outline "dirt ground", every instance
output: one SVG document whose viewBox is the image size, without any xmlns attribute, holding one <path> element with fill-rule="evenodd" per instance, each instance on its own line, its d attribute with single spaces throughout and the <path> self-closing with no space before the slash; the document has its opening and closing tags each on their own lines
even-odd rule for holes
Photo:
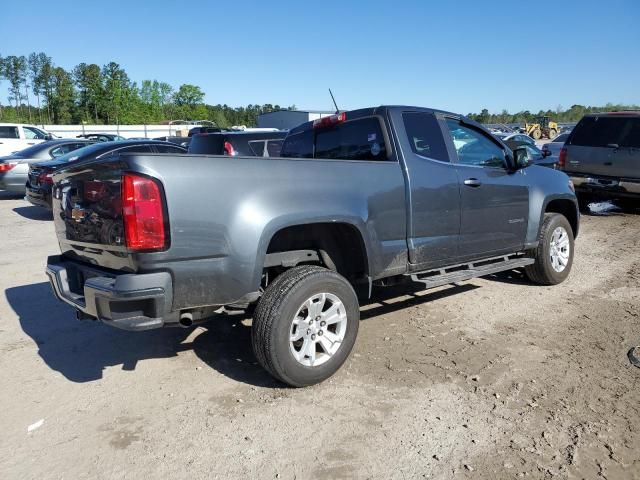
<svg viewBox="0 0 640 480">
<path fill-rule="evenodd" d="M 72 309 L 54 300 L 43 271 L 47 255 L 59 252 L 51 219 L 22 200 L 0 197 L 0 479 L 168 478 L 261 478 L 304 479 L 371 478 L 394 479 L 431 478 L 640 478 L 640 370 L 629 363 L 626 352 L 640 341 L 640 215 L 617 213 L 583 216 L 573 271 L 565 284 L 550 288 L 531 285 L 515 272 L 424 292 L 408 288 L 376 291 L 377 301 L 362 308 L 363 319 L 354 352 L 340 372 L 324 384 L 304 389 L 283 388 L 258 367 L 249 347 L 249 320 L 226 316 L 194 330 L 174 329 L 136 333 L 118 331 L 93 322 L 77 322 Z"/>
</svg>

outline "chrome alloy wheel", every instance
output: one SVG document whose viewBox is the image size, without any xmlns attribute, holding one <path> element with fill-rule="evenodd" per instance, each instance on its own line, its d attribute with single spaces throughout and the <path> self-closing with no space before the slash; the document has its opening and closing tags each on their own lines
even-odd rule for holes
<svg viewBox="0 0 640 480">
<path fill-rule="evenodd" d="M 347 320 L 346 309 L 342 302 L 336 295 L 329 293 L 319 293 L 306 300 L 299 308 L 291 324 L 289 341 L 290 351 L 296 360 L 303 365 L 313 367 L 321 365 L 329 360 L 338 350 L 342 344 L 347 330 Z"/>
<path fill-rule="evenodd" d="M 568 264 L 570 256 L 570 240 L 567 231 L 562 227 L 557 227 L 553 232 L 550 242 L 550 254 L 552 266 L 555 271 L 559 273 L 565 270 Z"/>
</svg>

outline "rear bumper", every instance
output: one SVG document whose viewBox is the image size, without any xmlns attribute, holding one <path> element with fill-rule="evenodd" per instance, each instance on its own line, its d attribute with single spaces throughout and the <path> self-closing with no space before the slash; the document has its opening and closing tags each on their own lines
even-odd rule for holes
<svg viewBox="0 0 640 480">
<path fill-rule="evenodd" d="M 572 181 L 577 192 L 590 193 L 610 197 L 631 197 L 640 196 L 640 180 L 632 179 L 619 179 L 608 177 L 603 177 L 591 175 L 579 175 L 568 173 Z"/>
<path fill-rule="evenodd" d="M 18 175 L 12 175 L 6 174 L 4 177 L 0 177 L 0 190 L 4 190 L 10 192 L 18 194 L 24 194 L 25 192 L 26 176 Z"/>
<path fill-rule="evenodd" d="M 56 297 L 72 306 L 80 313 L 80 317 L 91 317 L 99 320 L 108 325 L 127 330 L 145 330 L 178 324 L 178 314 L 170 312 L 172 301 L 172 285 L 171 276 L 166 272 L 143 274 L 109 273 L 80 263 L 67 260 L 60 256 L 49 256 L 46 271 Z"/>
<path fill-rule="evenodd" d="M 27 183 L 26 190 L 26 194 L 25 199 L 31 203 L 36 206 L 44 207 L 50 210 L 52 209 L 51 200 L 51 190 L 47 191 L 42 189 L 34 188 L 30 187 Z"/>
</svg>

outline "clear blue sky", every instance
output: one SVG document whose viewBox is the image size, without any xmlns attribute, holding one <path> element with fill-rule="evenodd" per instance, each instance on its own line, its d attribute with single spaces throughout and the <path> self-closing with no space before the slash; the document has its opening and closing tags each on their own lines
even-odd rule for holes
<svg viewBox="0 0 640 480">
<path fill-rule="evenodd" d="M 193 83 L 203 88 L 208 103 L 225 103 L 232 106 L 269 103 L 315 109 L 331 109 L 327 88 L 331 86 L 341 108 L 348 109 L 381 104 L 409 104 L 436 107 L 463 113 L 476 112 L 487 107 L 491 112 L 546 109 L 575 104 L 640 103 L 640 0 L 577 1 L 442 1 L 312 0 L 282 1 L 120 1 L 110 0 L 85 2 L 58 0 L 52 2 L 20 0 L 3 9 L 0 24 L 0 55 L 25 55 L 33 51 L 43 51 L 68 70 L 80 62 L 103 64 L 112 60 L 121 64 L 133 80 L 158 79 L 174 85 Z M 2 97 L 8 84 L 3 81 Z"/>
</svg>

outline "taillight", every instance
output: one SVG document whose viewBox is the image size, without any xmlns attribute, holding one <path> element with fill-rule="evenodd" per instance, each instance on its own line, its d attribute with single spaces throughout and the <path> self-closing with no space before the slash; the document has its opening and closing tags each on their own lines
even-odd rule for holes
<svg viewBox="0 0 640 480">
<path fill-rule="evenodd" d="M 347 119 L 346 112 L 343 113 L 332 115 L 314 120 L 313 124 L 313 128 L 325 128 L 329 127 L 345 122 Z"/>
<path fill-rule="evenodd" d="M 566 147 L 562 147 L 559 154 L 558 163 L 558 167 L 560 168 L 564 168 L 566 164 L 566 161 L 567 151 Z"/>
<path fill-rule="evenodd" d="M 13 168 L 17 165 L 17 162 L 3 162 L 5 163 L 0 163 L 0 173 L 4 173 L 7 172 Z"/>
<path fill-rule="evenodd" d="M 165 223 L 162 194 L 159 186 L 153 179 L 133 174 L 127 173 L 122 176 L 122 206 L 126 244 L 128 248 L 136 250 L 154 250 L 161 249 L 166 246 Z"/>
<path fill-rule="evenodd" d="M 230 142 L 226 141 L 225 140 L 224 145 L 225 154 L 229 156 L 235 156 L 238 154 L 237 153 L 234 149 L 232 144 Z"/>
<path fill-rule="evenodd" d="M 50 173 L 43 172 L 38 175 L 38 180 L 39 184 L 52 184 L 53 182 L 51 173 Z"/>
</svg>

